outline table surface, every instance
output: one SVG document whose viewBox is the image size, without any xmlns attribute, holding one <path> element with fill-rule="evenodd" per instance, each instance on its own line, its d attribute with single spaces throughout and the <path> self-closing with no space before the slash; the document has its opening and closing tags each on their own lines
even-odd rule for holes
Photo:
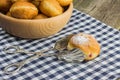
<svg viewBox="0 0 120 80">
<path fill-rule="evenodd" d="M 78 9 L 78 10 L 86 13 L 103 22 L 106 23 L 106 24 L 111 26 L 119 30 L 120 30 L 120 0 L 73 0 L 74 2 L 74 8 Z"/>
<path fill-rule="evenodd" d="M 32 40 L 20 39 L 22 38 L 15 37 L 7 33 L 0 28 L 0 80 L 115 80 L 119 78 L 120 78 L 120 32 L 117 30 L 95 19 L 88 15 L 78 11 L 79 10 L 74 9 L 71 17 L 69 22 L 68 23 L 61 31 L 54 35 L 49 37 L 40 39 Z M 6 54 L 8 53 L 4 52 L 4 48 L 12 45 L 16 45 L 23 49 L 27 50 L 28 51 L 32 51 L 36 52 L 41 50 L 48 49 L 53 46 L 57 40 L 68 35 L 73 34 L 79 33 L 81 32 L 90 34 L 95 37 L 100 44 L 101 46 L 101 52 L 99 56 L 95 59 L 87 62 L 78 63 L 67 63 L 63 61 L 58 60 L 56 57 L 40 57 L 33 60 L 29 61 L 23 66 L 21 70 L 16 73 L 12 74 L 7 74 L 3 71 L 4 67 L 10 64 L 21 61 L 29 57 L 30 57 L 30 55 L 20 54 Z M 50 52 L 55 53 L 54 51 L 49 51 L 48 53 Z"/>
</svg>

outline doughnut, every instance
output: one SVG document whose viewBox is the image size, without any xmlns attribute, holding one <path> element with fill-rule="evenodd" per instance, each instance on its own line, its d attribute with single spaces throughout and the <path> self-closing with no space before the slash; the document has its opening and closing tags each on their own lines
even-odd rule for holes
<svg viewBox="0 0 120 80">
<path fill-rule="evenodd" d="M 18 1 L 25 1 L 29 2 L 33 0 L 11 0 L 12 3 L 14 3 Z"/>
<path fill-rule="evenodd" d="M 4 13 L 8 12 L 12 4 L 10 0 L 0 0 L 0 12 Z"/>
<path fill-rule="evenodd" d="M 59 1 L 53 0 L 42 0 L 40 3 L 40 4 L 39 8 L 42 13 L 48 16 L 53 17 L 59 15 L 63 13 L 63 9 L 58 2 Z"/>
<path fill-rule="evenodd" d="M 68 6 L 71 2 L 72 4 L 72 0 L 57 0 L 61 6 Z"/>
<path fill-rule="evenodd" d="M 46 15 L 42 14 L 38 14 L 35 18 L 34 16 L 34 19 L 43 19 L 48 18 Z"/>
<path fill-rule="evenodd" d="M 31 19 L 36 16 L 38 15 L 38 8 L 37 10 L 36 6 L 29 2 L 23 1 L 19 1 L 15 3 L 11 6 L 10 10 L 11 16 L 16 17 L 14 18 L 25 19 Z"/>
<path fill-rule="evenodd" d="M 83 33 L 80 33 L 73 35 L 70 39 L 68 43 L 68 47 L 67 45 L 68 50 L 70 50 L 74 48 L 79 48 L 82 52 L 83 50 L 83 52 L 85 55 L 85 60 L 91 60 L 97 57 L 100 53 L 100 44 L 98 42 L 92 35 Z"/>
</svg>

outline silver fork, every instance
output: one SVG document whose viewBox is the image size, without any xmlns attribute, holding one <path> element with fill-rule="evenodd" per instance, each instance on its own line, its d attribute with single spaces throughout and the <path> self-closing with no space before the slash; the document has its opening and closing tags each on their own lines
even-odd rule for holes
<svg viewBox="0 0 120 80">
<path fill-rule="evenodd" d="M 22 53 L 20 52 L 27 53 L 31 53 L 36 54 L 20 62 L 14 63 L 9 65 L 5 67 L 3 71 L 8 74 L 11 74 L 16 72 L 20 70 L 25 64 L 26 63 L 29 61 L 34 60 L 32 59 L 38 58 L 42 56 L 55 56 L 60 60 L 68 62 L 76 62 L 74 63 L 79 62 L 80 62 L 84 61 L 85 57 L 84 53 L 79 49 L 75 48 L 76 49 L 70 50 L 70 51 L 66 49 L 68 41 L 68 37 L 64 37 L 66 38 L 63 38 L 59 40 L 56 42 L 54 47 L 48 50 L 43 50 L 39 52 L 31 52 L 21 49 L 18 47 L 9 47 L 11 48 L 8 47 L 3 50 L 7 53 Z M 50 53 L 46 54 L 45 52 L 46 52 L 50 50 L 56 50 L 59 52 L 57 53 Z M 12 68 L 15 67 L 15 69 L 9 71 L 10 68 Z M 12 51 L 8 51 L 11 49 L 14 49 Z"/>
<path fill-rule="evenodd" d="M 42 56 L 55 56 L 60 60 L 68 62 L 76 62 L 74 63 L 78 62 L 82 62 L 83 61 L 85 57 L 83 53 L 84 52 L 82 52 L 78 49 L 72 49 L 74 50 L 66 51 L 62 51 L 58 53 L 53 54 L 51 53 L 47 54 L 43 53 L 45 51 L 41 52 L 43 51 L 39 52 L 36 52 L 34 53 L 35 55 L 28 58 L 20 62 L 14 63 L 9 65 L 4 68 L 4 72 L 8 74 L 11 74 L 16 72 L 20 70 L 27 62 L 32 60 L 36 58 L 38 58 Z M 10 68 L 14 68 L 13 67 L 17 69 L 11 70 L 9 71 Z"/>
</svg>

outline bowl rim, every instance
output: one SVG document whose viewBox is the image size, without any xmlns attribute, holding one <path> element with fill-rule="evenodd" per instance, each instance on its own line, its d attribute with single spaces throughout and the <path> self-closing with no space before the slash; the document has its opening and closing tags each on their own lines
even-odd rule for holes
<svg viewBox="0 0 120 80">
<path fill-rule="evenodd" d="M 60 17 L 65 14 L 72 8 L 73 8 L 73 3 L 71 3 L 68 7 L 68 9 L 61 14 L 57 16 L 48 18 L 42 19 L 19 19 L 12 17 L 6 15 L 0 12 L 0 16 L 1 16 L 9 20 L 24 21 L 28 22 L 31 21 L 37 21 L 50 20 L 55 18 Z"/>
</svg>

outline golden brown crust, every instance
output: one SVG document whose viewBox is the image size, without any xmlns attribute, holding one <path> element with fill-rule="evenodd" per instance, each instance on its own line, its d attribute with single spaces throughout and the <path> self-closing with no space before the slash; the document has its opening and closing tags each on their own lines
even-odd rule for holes
<svg viewBox="0 0 120 80">
<path fill-rule="evenodd" d="M 70 5 L 71 2 L 72 4 L 72 0 L 57 0 L 60 4 L 62 6 L 66 6 Z"/>
<path fill-rule="evenodd" d="M 9 13 L 8 11 L 6 15 L 11 17 L 10 11 Z"/>
<path fill-rule="evenodd" d="M 52 17 L 52 16 L 56 16 L 62 14 L 63 13 L 63 9 L 60 5 L 56 0 L 42 0 L 39 7 L 40 11 L 46 15 Z"/>
<path fill-rule="evenodd" d="M 10 11 L 11 15 L 16 18 L 23 19 L 31 19 L 36 16 L 37 16 L 38 12 L 38 9 L 35 7 L 36 6 L 31 3 L 23 1 L 20 1 L 15 3 L 11 6 Z"/>
<path fill-rule="evenodd" d="M 41 0 L 32 0 L 35 1 L 43 1 Z"/>
<path fill-rule="evenodd" d="M 48 18 L 46 15 L 42 14 L 38 14 L 35 18 L 34 16 L 34 19 L 43 19 Z"/>
<path fill-rule="evenodd" d="M 97 57 L 100 53 L 100 46 L 96 39 L 92 36 L 88 34 L 80 33 L 75 35 L 74 35 L 70 40 L 68 44 L 68 49 L 71 49 L 75 47 L 78 48 L 83 51 L 86 57 L 85 56 L 85 60 L 91 60 Z"/>
<path fill-rule="evenodd" d="M 33 0 L 11 0 L 12 3 L 14 3 L 18 1 L 25 1 L 29 2 Z"/>
<path fill-rule="evenodd" d="M 0 0 L 0 12 L 4 13 L 8 12 L 12 4 L 10 1 L 11 0 Z"/>
</svg>

